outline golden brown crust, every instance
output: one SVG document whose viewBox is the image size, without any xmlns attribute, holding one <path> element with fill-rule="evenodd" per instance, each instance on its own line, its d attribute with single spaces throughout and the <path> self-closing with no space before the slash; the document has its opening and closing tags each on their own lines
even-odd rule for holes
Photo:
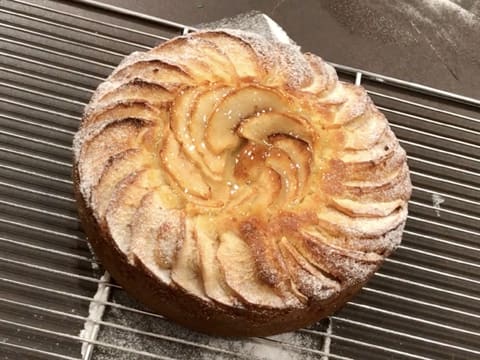
<svg viewBox="0 0 480 360">
<path fill-rule="evenodd" d="M 355 294 L 400 242 L 411 189 L 406 157 L 383 115 L 376 109 L 363 88 L 339 82 L 332 67 L 315 55 L 302 53 L 294 46 L 269 42 L 256 35 L 229 30 L 200 32 L 171 40 L 145 53 L 134 53 L 122 62 L 106 82 L 98 88 L 86 110 L 81 129 L 75 137 L 74 185 L 82 223 L 95 252 L 112 275 L 128 292 L 154 310 L 191 328 L 213 334 L 245 336 L 273 334 L 305 326 L 334 312 Z"/>
</svg>

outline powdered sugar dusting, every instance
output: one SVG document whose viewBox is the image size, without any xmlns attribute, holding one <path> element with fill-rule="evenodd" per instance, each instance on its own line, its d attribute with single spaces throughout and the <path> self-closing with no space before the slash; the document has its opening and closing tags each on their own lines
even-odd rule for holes
<svg viewBox="0 0 480 360">
<path fill-rule="evenodd" d="M 271 32 L 276 40 L 281 43 L 286 44 L 290 44 L 293 42 L 292 41 L 284 30 L 275 22 L 268 16 L 264 14 L 262 14 L 268 25 Z"/>
<path fill-rule="evenodd" d="M 99 325 L 97 322 L 102 319 L 105 308 L 104 302 L 108 299 L 111 287 L 104 284 L 110 282 L 110 275 L 106 271 L 100 279 L 97 290 L 89 306 L 89 314 L 87 320 L 85 321 L 84 328 L 79 332 L 79 337 L 86 340 L 96 340 L 99 329 Z M 92 355 L 93 345 L 89 342 L 84 342 L 81 349 L 82 359 L 90 359 Z"/>
<path fill-rule="evenodd" d="M 311 360 L 318 359 L 323 353 L 324 335 L 301 332 L 290 332 L 266 338 L 256 338 L 230 339 L 205 335 L 184 328 L 164 318 L 129 311 L 109 306 L 104 315 L 104 321 L 108 322 L 143 332 L 144 333 L 134 332 L 124 329 L 118 329 L 108 326 L 102 326 L 98 340 L 105 343 L 120 346 L 153 354 L 178 359 L 227 360 L 239 359 L 258 360 Z M 98 360 L 112 360 L 151 359 L 135 354 L 96 345 L 93 359 Z M 112 302 L 140 310 L 147 310 L 130 298 L 122 290 L 112 289 Z M 314 328 L 317 332 L 324 333 L 328 325 L 327 320 L 315 324 Z"/>
<path fill-rule="evenodd" d="M 432 200 L 433 206 L 435 210 L 436 216 L 439 217 L 441 216 L 441 204 L 445 202 L 445 199 L 440 195 L 436 193 L 433 193 L 432 196 Z"/>
<path fill-rule="evenodd" d="M 298 46 L 289 44 L 280 43 L 277 45 L 280 57 L 280 62 L 279 67 L 284 70 L 287 83 L 291 88 L 300 89 L 312 82 L 312 76 L 313 78 L 312 70 L 309 63 L 306 59 Z"/>
<path fill-rule="evenodd" d="M 221 29 L 234 29 L 257 34 L 262 36 L 269 41 L 294 44 L 294 42 L 279 25 L 266 15 L 257 11 L 251 11 L 249 12 L 240 14 L 232 18 L 224 19 L 207 24 L 201 24 L 197 26 L 197 28 L 214 30 Z"/>
</svg>

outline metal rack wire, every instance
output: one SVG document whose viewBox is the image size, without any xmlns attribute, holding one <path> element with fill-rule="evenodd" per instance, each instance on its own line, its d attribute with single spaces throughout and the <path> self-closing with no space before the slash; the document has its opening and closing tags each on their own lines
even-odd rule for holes
<svg viewBox="0 0 480 360">
<path fill-rule="evenodd" d="M 395 132 L 408 152 L 414 189 L 409 218 L 402 245 L 357 298 L 334 316 L 310 328 L 275 337 L 229 340 L 202 336 L 178 327 L 130 300 L 119 286 L 112 282 L 92 257 L 77 219 L 71 187 L 71 142 L 83 109 L 94 89 L 127 53 L 146 48 L 192 29 L 183 25 L 88 0 L 73 3 L 46 1 L 0 0 L 0 178 L 0 359 L 152 359 L 200 358 L 351 359 L 471 359 L 480 357 L 480 175 L 480 101 L 436 89 L 335 64 L 341 78 L 363 84 L 376 103 L 388 117 Z M 96 330 L 79 335 L 87 322 Z"/>
</svg>

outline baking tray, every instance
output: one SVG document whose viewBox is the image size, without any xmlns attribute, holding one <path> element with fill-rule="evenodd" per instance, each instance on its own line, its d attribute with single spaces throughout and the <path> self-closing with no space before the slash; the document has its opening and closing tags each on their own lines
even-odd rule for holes
<svg viewBox="0 0 480 360">
<path fill-rule="evenodd" d="M 401 246 L 357 297 L 335 315 L 309 328 L 268 338 L 226 339 L 206 336 L 186 330 L 143 308 L 132 300 L 113 281 L 92 256 L 78 222 L 70 179 L 73 135 L 78 127 L 82 112 L 93 91 L 127 53 L 147 49 L 172 37 L 192 30 L 187 26 L 91 1 L 76 2 L 0 0 L 0 314 L 0 359 L 238 359 L 480 359 L 480 101 L 435 89 L 335 64 L 341 79 L 365 85 L 378 107 L 387 115 L 393 129 L 408 153 L 414 188 L 407 225 Z"/>
</svg>

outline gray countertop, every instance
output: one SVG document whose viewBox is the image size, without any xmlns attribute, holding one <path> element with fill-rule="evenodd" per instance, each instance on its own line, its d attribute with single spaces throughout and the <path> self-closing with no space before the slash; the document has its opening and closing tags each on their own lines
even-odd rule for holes
<svg viewBox="0 0 480 360">
<path fill-rule="evenodd" d="M 301 1 L 283 0 L 242 0 L 232 1 L 210 0 L 164 0 L 160 1 L 146 0 L 103 0 L 105 2 L 189 25 L 213 21 L 251 10 L 261 11 L 276 20 L 304 50 L 314 52 L 329 61 L 415 82 L 480 99 L 480 2 L 473 0 L 395 0 L 391 1 L 371 0 L 362 1 L 336 0 L 305 0 Z"/>
</svg>

